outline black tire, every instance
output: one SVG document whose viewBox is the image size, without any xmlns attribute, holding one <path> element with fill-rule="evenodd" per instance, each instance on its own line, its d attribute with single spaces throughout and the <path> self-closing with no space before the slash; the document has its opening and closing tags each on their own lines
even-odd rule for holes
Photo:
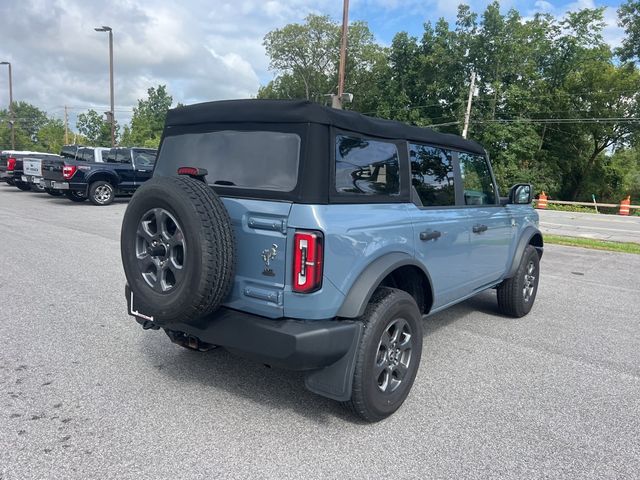
<svg viewBox="0 0 640 480">
<path fill-rule="evenodd" d="M 351 399 L 343 405 L 368 422 L 377 422 L 394 413 L 403 403 L 409 394 L 418 370 L 421 356 L 423 336 L 422 317 L 414 298 L 404 291 L 380 286 L 373 295 L 361 319 L 364 324 L 364 330 L 356 359 Z M 399 337 L 407 340 L 403 342 L 393 341 L 394 335 L 385 336 L 394 331 L 399 331 Z M 406 368 L 402 379 L 396 375 L 402 370 L 397 366 L 403 364 Z M 392 382 L 400 380 L 394 387 Z M 410 336 L 406 337 L 407 331 Z"/>
<path fill-rule="evenodd" d="M 16 181 L 14 185 L 19 189 L 22 191 L 30 191 L 31 189 L 30 184 L 23 182 L 19 181 L 21 182 Z"/>
<path fill-rule="evenodd" d="M 540 273 L 539 264 L 539 256 L 534 246 L 528 245 L 525 250 L 517 270 L 513 277 L 502 282 L 497 289 L 497 299 L 500 312 L 506 315 L 518 318 L 522 317 L 529 313 L 535 300 L 537 293 Z"/>
<path fill-rule="evenodd" d="M 12 179 L 8 179 L 7 178 L 6 183 L 11 186 L 15 186 L 15 181 Z"/>
<path fill-rule="evenodd" d="M 58 190 L 53 189 L 49 188 L 45 188 L 45 192 L 50 195 L 55 197 L 59 197 L 64 195 L 64 193 Z"/>
<path fill-rule="evenodd" d="M 40 193 L 45 191 L 44 187 L 37 183 L 35 184 L 30 184 L 30 190 L 34 192 Z"/>
<path fill-rule="evenodd" d="M 72 190 L 68 190 L 64 192 L 65 196 L 72 201 L 78 203 L 86 201 L 88 198 L 85 194 L 78 191 Z"/>
<path fill-rule="evenodd" d="M 121 234 L 121 256 L 126 277 L 133 294 L 134 304 L 137 311 L 151 317 L 156 325 L 165 326 L 177 323 L 187 323 L 215 311 L 228 295 L 233 285 L 236 251 L 231 222 L 223 203 L 211 188 L 203 182 L 187 177 L 155 177 L 143 184 L 133 196 L 124 215 Z"/>
<path fill-rule="evenodd" d="M 100 180 L 92 183 L 89 188 L 89 198 L 91 202 L 95 205 L 99 206 L 103 206 L 110 205 L 113 201 L 115 197 L 115 189 L 113 185 L 109 182 Z"/>
</svg>

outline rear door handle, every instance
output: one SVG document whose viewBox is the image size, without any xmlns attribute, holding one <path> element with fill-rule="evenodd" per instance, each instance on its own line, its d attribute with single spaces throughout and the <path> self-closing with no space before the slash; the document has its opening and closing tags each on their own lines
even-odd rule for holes
<svg viewBox="0 0 640 480">
<path fill-rule="evenodd" d="M 474 234 L 475 233 L 481 233 L 488 230 L 488 227 L 485 225 L 481 224 L 478 224 L 474 225 L 472 230 Z"/>
<path fill-rule="evenodd" d="M 421 241 L 427 241 L 434 240 L 438 238 L 442 235 L 440 231 L 422 231 L 424 232 L 420 232 L 419 236 Z"/>
</svg>

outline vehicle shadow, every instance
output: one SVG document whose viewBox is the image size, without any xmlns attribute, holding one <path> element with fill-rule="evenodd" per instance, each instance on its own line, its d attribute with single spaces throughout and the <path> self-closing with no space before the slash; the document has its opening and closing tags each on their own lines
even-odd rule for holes
<svg viewBox="0 0 640 480">
<path fill-rule="evenodd" d="M 148 368 L 154 368 L 162 375 L 189 388 L 190 384 L 202 389 L 223 392 L 232 396 L 248 400 L 260 406 L 260 411 L 267 415 L 273 410 L 290 412 L 308 419 L 318 424 L 326 424 L 333 418 L 337 417 L 353 423 L 364 423 L 344 409 L 338 402 L 313 394 L 304 387 L 304 373 L 269 367 L 230 353 L 222 348 L 217 348 L 208 352 L 191 351 L 173 344 L 162 333 L 162 338 L 158 335 L 144 335 L 141 348 L 149 363 Z"/>
<path fill-rule="evenodd" d="M 314 394 L 307 390 L 304 385 L 304 373 L 269 367 L 230 353 L 221 347 L 207 352 L 197 352 L 188 350 L 173 344 L 160 331 L 155 335 L 144 335 L 139 346 L 142 354 L 146 357 L 149 368 L 185 386 L 194 385 L 200 388 L 217 390 L 259 404 L 262 411 L 285 410 L 304 417 L 318 424 L 325 424 L 333 418 L 339 418 L 354 424 L 367 424 L 342 407 L 339 403 Z M 423 317 L 424 337 L 428 337 L 440 329 L 458 320 L 478 312 L 499 316 L 493 290 L 480 294 L 462 303 L 430 317 Z"/>
<path fill-rule="evenodd" d="M 425 337 L 434 333 L 439 329 L 447 326 L 455 321 L 476 313 L 482 313 L 500 318 L 510 318 L 500 313 L 498 309 L 495 290 L 489 290 L 480 293 L 469 299 L 433 315 L 423 317 L 423 331 Z"/>
<path fill-rule="evenodd" d="M 88 200 L 81 202 L 74 202 L 63 196 L 57 197 L 46 194 L 42 197 L 48 199 L 49 203 L 54 205 L 75 206 L 84 206 L 97 207 Z M 127 204 L 131 197 L 118 197 L 114 199 L 111 205 L 123 204 Z M 109 206 L 108 204 L 107 206 L 98 208 L 108 208 Z"/>
</svg>

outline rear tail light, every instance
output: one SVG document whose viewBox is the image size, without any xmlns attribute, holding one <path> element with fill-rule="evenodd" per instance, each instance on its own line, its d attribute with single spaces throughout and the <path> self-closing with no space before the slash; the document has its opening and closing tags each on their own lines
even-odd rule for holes
<svg viewBox="0 0 640 480">
<path fill-rule="evenodd" d="M 318 290 L 322 287 L 323 267 L 323 238 L 321 232 L 297 231 L 294 236 L 294 262 L 292 291 L 300 293 L 310 293 Z"/>
<path fill-rule="evenodd" d="M 12 157 L 9 157 L 7 160 L 7 171 L 14 171 L 16 166 L 16 159 Z"/>
<path fill-rule="evenodd" d="M 62 170 L 63 178 L 65 179 L 69 179 L 76 173 L 77 167 L 74 165 L 65 165 Z"/>
</svg>

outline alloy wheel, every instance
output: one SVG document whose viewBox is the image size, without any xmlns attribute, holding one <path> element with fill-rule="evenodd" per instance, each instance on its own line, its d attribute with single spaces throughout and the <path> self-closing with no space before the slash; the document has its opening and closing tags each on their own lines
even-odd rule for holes
<svg viewBox="0 0 640 480">
<path fill-rule="evenodd" d="M 138 224 L 136 242 L 136 254 L 139 270 L 146 283 L 154 290 L 159 293 L 167 293 L 176 288 L 183 279 L 186 256 L 186 245 L 184 233 L 176 218 L 169 212 L 162 208 L 154 208 L 144 214 Z"/>
</svg>

